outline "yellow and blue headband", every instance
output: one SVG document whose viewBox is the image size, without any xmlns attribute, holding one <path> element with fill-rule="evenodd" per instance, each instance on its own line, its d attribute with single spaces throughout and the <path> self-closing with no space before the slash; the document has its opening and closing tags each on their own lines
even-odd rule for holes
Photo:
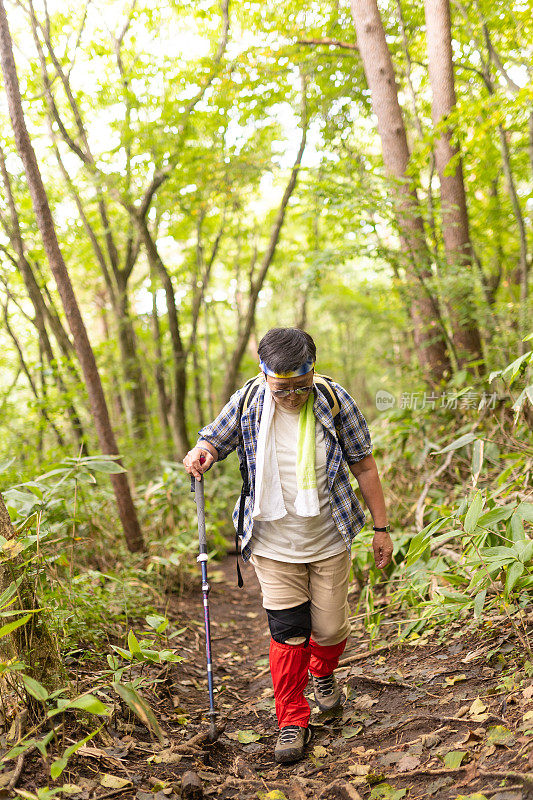
<svg viewBox="0 0 533 800">
<path fill-rule="evenodd" d="M 267 366 L 264 361 L 260 360 L 260 369 L 267 375 L 278 378 L 287 378 L 300 376 L 306 374 L 311 371 L 314 367 L 315 362 L 311 359 L 306 361 L 295 370 L 284 373 L 276 373 Z"/>
</svg>

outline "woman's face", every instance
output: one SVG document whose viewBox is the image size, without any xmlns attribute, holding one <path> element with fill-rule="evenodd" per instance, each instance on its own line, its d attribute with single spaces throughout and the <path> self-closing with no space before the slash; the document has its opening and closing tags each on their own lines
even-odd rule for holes
<svg viewBox="0 0 533 800">
<path fill-rule="evenodd" d="M 314 368 L 306 374 L 299 376 L 287 378 L 280 378 L 266 375 L 266 380 L 272 392 L 275 403 L 281 407 L 288 410 L 300 410 L 306 403 L 313 386 Z M 307 388 L 311 390 L 299 395 L 292 392 L 285 397 L 276 396 L 276 392 L 299 389 L 301 388 Z"/>
</svg>

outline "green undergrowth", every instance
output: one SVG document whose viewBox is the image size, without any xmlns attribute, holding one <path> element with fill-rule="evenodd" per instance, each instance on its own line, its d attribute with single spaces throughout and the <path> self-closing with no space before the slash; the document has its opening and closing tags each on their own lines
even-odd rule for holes
<svg viewBox="0 0 533 800">
<path fill-rule="evenodd" d="M 111 457 L 65 458 L 46 473 L 2 491 L 17 534 L 15 540 L 0 542 L 4 561 L 18 557 L 36 590 L 36 602 L 64 651 L 117 640 L 130 625 L 152 613 L 165 609 L 171 596 L 184 590 L 198 575 L 196 556 L 198 547 L 196 509 L 189 478 L 181 465 L 166 461 L 155 479 L 137 489 L 136 503 L 147 548 L 145 553 L 133 554 L 127 551 L 116 512 L 108 476 L 123 469 Z M 226 510 L 230 479 L 224 474 L 211 473 L 206 481 L 206 503 L 209 509 L 208 527 L 211 557 L 217 559 L 224 555 L 228 547 Z"/>
<path fill-rule="evenodd" d="M 370 531 L 363 530 L 353 551 L 353 574 L 360 587 L 357 613 L 363 618 L 372 640 L 394 627 L 399 637 L 413 639 L 458 620 L 474 630 L 491 620 L 499 620 L 515 631 L 528 658 L 532 655 L 523 620 L 533 600 L 533 493 L 532 484 L 533 448 L 532 425 L 533 419 L 532 352 L 526 353 L 504 369 L 475 384 L 464 385 L 465 375 L 456 375 L 452 386 L 448 386 L 446 406 L 395 409 L 384 414 L 373 429 L 375 452 L 386 494 L 393 527 L 394 557 L 384 575 L 373 566 Z M 492 400 L 474 405 L 463 399 L 484 394 Z"/>
</svg>

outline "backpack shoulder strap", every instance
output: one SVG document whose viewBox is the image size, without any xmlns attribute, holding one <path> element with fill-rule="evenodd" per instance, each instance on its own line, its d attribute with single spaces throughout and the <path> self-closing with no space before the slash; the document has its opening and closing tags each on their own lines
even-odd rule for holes
<svg viewBox="0 0 533 800">
<path fill-rule="evenodd" d="M 332 382 L 332 378 L 328 376 L 315 373 L 314 378 L 314 383 L 321 392 L 328 403 L 336 428 L 338 421 L 338 417 L 340 413 L 340 406 L 337 395 L 331 383 Z"/>
<path fill-rule="evenodd" d="M 245 390 L 240 400 L 239 409 L 239 419 L 247 411 L 264 377 L 262 372 L 247 381 L 245 385 Z"/>
<path fill-rule="evenodd" d="M 237 558 L 236 564 L 239 589 L 243 587 L 243 581 L 238 559 L 239 551 L 239 537 L 243 537 L 245 499 L 250 493 L 250 489 L 247 465 L 243 442 L 242 431 L 240 423 L 242 416 L 248 409 L 263 379 L 263 373 L 260 373 L 246 382 L 244 391 L 240 399 L 239 406 L 239 443 L 240 447 L 239 458 L 239 465 L 242 481 L 242 486 L 239 504 L 238 521 L 237 527 L 235 533 L 235 547 Z"/>
</svg>

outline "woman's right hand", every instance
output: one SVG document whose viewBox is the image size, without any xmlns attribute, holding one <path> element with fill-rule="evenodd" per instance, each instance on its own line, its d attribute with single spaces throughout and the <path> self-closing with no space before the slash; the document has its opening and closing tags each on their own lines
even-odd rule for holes
<svg viewBox="0 0 533 800">
<path fill-rule="evenodd" d="M 187 472 L 193 475 L 196 479 L 201 480 L 202 474 L 208 470 L 216 460 L 212 453 L 205 448 L 201 447 L 194 447 L 188 452 L 183 460 L 183 463 Z"/>
</svg>

